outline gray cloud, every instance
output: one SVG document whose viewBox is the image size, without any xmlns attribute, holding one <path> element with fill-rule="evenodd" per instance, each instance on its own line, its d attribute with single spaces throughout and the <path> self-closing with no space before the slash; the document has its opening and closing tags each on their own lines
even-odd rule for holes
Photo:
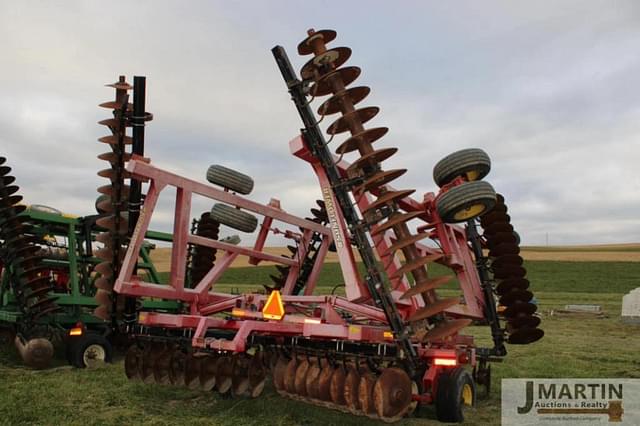
<svg viewBox="0 0 640 426">
<path fill-rule="evenodd" d="M 430 174 L 434 163 L 453 150 L 479 146 L 491 154 L 494 168 L 488 178 L 507 198 L 513 218 L 526 244 L 544 244 L 547 233 L 556 244 L 640 241 L 636 212 L 640 210 L 640 180 L 637 176 L 640 126 L 640 59 L 636 53 L 640 32 L 639 9 L 633 1 L 494 2 L 316 2 L 312 4 L 289 1 L 251 2 L 201 2 L 155 1 L 95 3 L 77 2 L 63 8 L 53 3 L 31 1 L 0 4 L 0 29 L 4 55 L 0 104 L 0 154 L 8 156 L 28 202 L 51 205 L 78 214 L 91 214 L 97 186 L 104 184 L 95 173 L 104 166 L 94 157 L 105 149 L 95 140 L 105 132 L 95 123 L 109 114 L 95 105 L 112 97 L 112 90 L 101 86 L 122 75 L 148 75 L 148 109 L 156 115 L 147 132 L 147 153 L 156 165 L 202 181 L 208 164 L 221 163 L 248 173 L 256 178 L 255 201 L 267 202 L 271 196 L 280 198 L 285 209 L 304 216 L 320 193 L 308 165 L 288 154 L 288 143 L 301 126 L 268 49 L 282 43 L 298 66 L 307 58 L 295 58 L 295 46 L 308 26 L 335 28 L 340 35 L 336 43 L 353 47 L 352 63 L 364 69 L 358 83 L 372 86 L 372 94 L 366 102 L 383 108 L 371 125 L 388 125 L 392 130 L 378 145 L 400 147 L 387 166 L 410 169 L 396 186 L 417 188 L 419 194 L 436 189 Z M 168 199 L 153 224 L 168 230 L 172 216 Z M 208 201 L 196 200 L 194 212 L 210 208 Z"/>
</svg>

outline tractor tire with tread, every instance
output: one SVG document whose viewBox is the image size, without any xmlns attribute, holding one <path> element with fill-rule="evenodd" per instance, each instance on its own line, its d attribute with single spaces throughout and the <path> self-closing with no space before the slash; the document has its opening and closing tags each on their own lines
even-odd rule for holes
<svg viewBox="0 0 640 426">
<path fill-rule="evenodd" d="M 475 407 L 476 399 L 476 386 L 471 374 L 460 366 L 452 369 L 441 372 L 437 382 L 438 382 L 435 400 L 437 419 L 442 422 L 460 422 L 464 421 L 464 409 L 468 407 Z"/>
<path fill-rule="evenodd" d="M 110 342 L 102 335 L 89 332 L 79 337 L 74 338 L 67 343 L 67 358 L 70 364 L 77 368 L 82 368 L 91 367 L 92 360 L 110 363 L 112 359 L 113 348 Z"/>
<path fill-rule="evenodd" d="M 475 181 L 480 180 L 486 176 L 489 172 L 491 167 L 491 162 L 487 153 L 481 149 L 475 148 L 470 148 L 457 151 L 452 153 L 445 157 L 436 164 L 433 170 L 433 178 L 437 185 L 441 187 L 448 183 L 458 176 L 466 175 L 469 181 Z"/>
<path fill-rule="evenodd" d="M 441 196 L 436 202 L 436 206 L 440 217 L 445 223 L 458 223 L 473 219 L 489 211 L 494 207 L 496 200 L 496 194 L 494 189 L 488 182 L 480 181 L 475 181 L 471 182 L 466 182 L 458 186 L 452 188 Z"/>
<path fill-rule="evenodd" d="M 206 177 L 209 182 L 231 190 L 237 193 L 246 195 L 250 193 L 255 185 L 253 179 L 249 176 L 221 165 L 211 165 L 207 171 Z"/>
<path fill-rule="evenodd" d="M 255 231 L 259 222 L 256 217 L 250 213 L 240 210 L 226 204 L 216 203 L 211 210 L 211 218 L 222 224 L 243 232 L 251 233 Z"/>
</svg>

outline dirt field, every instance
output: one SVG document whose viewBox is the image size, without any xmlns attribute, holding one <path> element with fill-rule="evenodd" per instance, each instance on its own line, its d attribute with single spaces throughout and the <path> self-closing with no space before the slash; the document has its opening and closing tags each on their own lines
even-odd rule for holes
<svg viewBox="0 0 640 426">
<path fill-rule="evenodd" d="M 521 254 L 525 260 L 540 261 L 560 261 L 593 262 L 599 261 L 612 262 L 640 262 L 640 244 L 617 244 L 615 245 L 599 245 L 565 246 L 523 247 Z M 158 271 L 165 272 L 169 270 L 171 250 L 167 248 L 153 250 L 152 257 Z M 268 247 L 265 252 L 275 255 L 289 254 L 285 247 Z M 231 266 L 238 267 L 251 266 L 246 257 L 239 257 Z M 338 262 L 336 253 L 328 252 L 326 262 Z M 262 262 L 261 266 L 273 265 L 273 262 Z"/>
</svg>

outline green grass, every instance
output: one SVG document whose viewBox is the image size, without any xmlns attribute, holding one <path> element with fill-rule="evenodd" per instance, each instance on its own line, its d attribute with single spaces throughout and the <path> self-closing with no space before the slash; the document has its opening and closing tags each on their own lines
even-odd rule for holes
<svg viewBox="0 0 640 426">
<path fill-rule="evenodd" d="M 13 347 L 0 349 L 0 424 L 51 424 L 89 425 L 132 424 L 159 425 L 187 424 L 195 425 L 341 425 L 383 424 L 366 418 L 357 417 L 279 397 L 270 387 L 257 399 L 226 399 L 215 394 L 127 381 L 120 360 L 97 370 L 76 370 L 62 365 L 47 371 L 32 371 L 23 367 Z M 640 378 L 640 341 L 637 327 L 622 324 L 619 319 L 622 294 L 633 287 L 632 277 L 640 272 L 635 264 L 530 262 L 528 266 L 543 316 L 542 326 L 546 334 L 542 340 L 532 345 L 508 347 L 509 353 L 504 362 L 492 365 L 494 384 L 490 397 L 479 401 L 478 406 L 468 412 L 465 424 L 474 425 L 500 424 L 500 379 L 510 377 L 615 377 Z M 547 316 L 549 310 L 562 307 L 568 303 L 600 304 L 609 316 L 603 319 L 578 319 Z M 244 268 L 232 271 L 221 290 L 238 285 L 244 289 L 255 285 L 256 272 Z M 402 420 L 401 425 L 437 425 L 432 406 L 420 409 L 420 417 Z M 479 345 L 489 345 L 490 337 L 485 327 L 470 327 L 467 332 L 475 335 Z M 339 276 L 331 267 L 326 269 L 322 284 L 333 284 Z M 577 283 L 590 291 L 575 289 Z M 323 286 L 322 291 L 329 291 L 331 287 Z M 603 287 L 602 282 L 610 283 L 608 288 Z M 238 282 L 230 285 L 229 278 Z M 442 293 L 454 293 L 451 289 Z"/>
<path fill-rule="evenodd" d="M 640 262 L 611 262 L 527 261 L 525 265 L 532 288 L 535 292 L 542 291 L 550 291 L 598 293 L 626 293 L 638 286 L 638 277 L 640 277 Z M 225 291 L 235 288 L 244 290 L 253 288 L 260 289 L 262 283 L 271 285 L 269 274 L 277 274 L 274 266 L 259 266 L 257 267 L 231 268 L 221 277 L 219 288 Z M 338 263 L 329 263 L 324 266 L 318 282 L 318 286 L 331 288 L 337 284 L 344 283 Z M 430 268 L 430 275 L 435 276 L 451 274 L 450 269 L 434 263 Z M 443 288 L 453 289 L 458 288 L 457 282 L 453 281 Z M 166 281 L 167 273 L 160 275 Z"/>
</svg>

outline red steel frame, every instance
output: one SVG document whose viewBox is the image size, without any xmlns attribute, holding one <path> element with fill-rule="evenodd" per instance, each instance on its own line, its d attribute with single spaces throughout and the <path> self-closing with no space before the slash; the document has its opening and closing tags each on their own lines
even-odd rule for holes
<svg viewBox="0 0 640 426">
<path fill-rule="evenodd" d="M 173 314 L 154 312 L 141 312 L 138 323 L 148 326 L 193 329 L 192 347 L 238 352 L 245 351 L 248 337 L 252 334 L 260 334 L 386 343 L 393 339 L 382 310 L 372 305 L 371 296 L 357 269 L 357 262 L 350 243 L 348 229 L 323 168 L 307 150 L 302 137 L 298 136 L 289 143 L 292 154 L 310 163 L 317 176 L 331 222 L 326 227 L 290 214 L 282 209 L 278 200 L 273 199 L 265 206 L 226 190 L 185 178 L 153 166 L 145 159 L 135 155 L 126 167 L 133 177 L 149 183 L 149 188 L 118 278 L 114 287 L 116 292 L 133 296 L 180 300 L 188 306 L 189 314 Z M 422 254 L 445 254 L 438 262 L 450 267 L 456 274 L 464 295 L 464 302 L 446 310 L 447 315 L 483 319 L 484 301 L 479 279 L 463 227 L 442 223 L 435 209 L 436 193 L 426 193 L 421 203 L 408 196 L 399 201 L 400 209 L 409 212 L 424 212 L 418 218 L 425 223 L 417 229 L 439 244 L 439 248 L 418 244 Z M 242 247 L 190 234 L 191 201 L 193 193 L 263 216 L 256 242 L 252 248 Z M 238 256 L 247 256 L 251 264 L 269 261 L 291 267 L 282 291 L 285 314 L 281 320 L 265 320 L 261 312 L 268 296 L 254 293 L 234 295 L 214 291 L 216 283 Z M 159 285 L 143 281 L 141 277 L 134 275 L 136 260 L 161 192 L 168 187 L 176 187 L 175 210 L 171 263 L 168 285 Z M 225 253 L 194 288 L 185 288 L 186 259 L 189 243 L 214 248 Z M 329 245 L 335 243 L 345 284 L 346 297 L 313 294 Z M 441 347 L 419 347 L 419 355 L 425 358 L 444 357 L 475 365 L 475 351 L 472 337 L 458 335 L 453 341 Z M 307 243 L 314 232 L 322 237 L 317 259 L 302 295 L 292 295 L 301 264 L 306 255 Z M 296 241 L 299 250 L 293 259 L 272 255 L 263 251 L 268 233 L 281 234 Z M 392 295 L 402 315 L 407 317 L 425 304 L 420 296 L 405 300 L 399 298 L 410 286 L 407 276 L 391 281 Z M 371 237 L 388 276 L 402 266 L 398 254 L 386 255 L 393 240 L 390 232 Z M 425 374 L 423 380 L 427 393 L 414 397 L 428 403 L 437 385 L 436 378 L 440 367 L 432 366 Z M 205 337 L 209 329 L 236 331 L 232 340 Z M 373 201 L 368 194 L 355 200 L 361 212 Z M 349 312 L 356 321 L 348 324 L 337 311 Z M 273 228 L 274 220 L 292 226 L 294 230 Z M 339 160 L 338 167 L 345 176 L 349 163 Z"/>
</svg>

